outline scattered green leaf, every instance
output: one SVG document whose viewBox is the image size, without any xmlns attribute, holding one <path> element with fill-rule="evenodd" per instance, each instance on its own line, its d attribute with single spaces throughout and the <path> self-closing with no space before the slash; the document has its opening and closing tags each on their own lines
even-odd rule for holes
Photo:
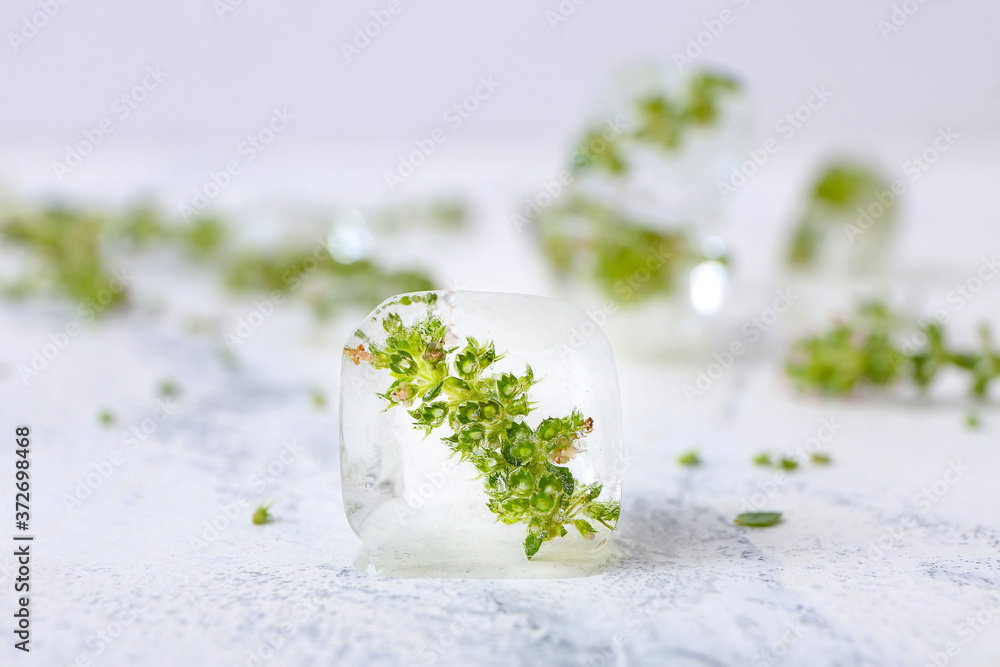
<svg viewBox="0 0 1000 667">
<path fill-rule="evenodd" d="M 172 397 L 179 394 L 179 387 L 171 380 L 167 379 L 160 382 L 158 386 L 158 392 L 161 397 Z"/>
<path fill-rule="evenodd" d="M 786 456 L 782 456 L 777 465 L 784 470 L 790 471 L 795 470 L 799 467 L 799 463 L 794 459 Z"/>
<path fill-rule="evenodd" d="M 778 523 L 782 515 L 780 512 L 750 512 L 739 514 L 734 520 L 735 524 L 748 527 L 769 527 Z"/>
<path fill-rule="evenodd" d="M 703 463 L 696 449 L 692 449 L 679 456 L 677 460 L 679 465 L 686 466 L 699 466 Z"/>
<path fill-rule="evenodd" d="M 313 389 L 311 393 L 311 401 L 314 407 L 321 409 L 326 407 L 327 401 L 325 393 L 318 389 Z"/>
<path fill-rule="evenodd" d="M 267 504 L 261 503 L 255 510 L 252 516 L 252 524 L 261 525 L 271 522 L 273 520 L 269 511 L 273 503 L 269 503 Z"/>
</svg>

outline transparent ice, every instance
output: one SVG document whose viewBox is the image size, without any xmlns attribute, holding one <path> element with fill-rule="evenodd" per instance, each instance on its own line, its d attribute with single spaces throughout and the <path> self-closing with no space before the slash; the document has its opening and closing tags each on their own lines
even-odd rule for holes
<svg viewBox="0 0 1000 667">
<path fill-rule="evenodd" d="M 574 515 L 587 529 L 568 522 L 562 537 L 549 530 L 529 560 L 525 542 L 534 529 L 528 524 L 543 499 L 539 485 L 553 476 L 547 473 L 528 491 L 517 476 L 524 461 L 511 455 L 512 440 L 505 434 L 518 432 L 521 423 L 539 435 L 536 462 L 561 480 L 570 478 L 577 494 L 590 488 L 595 508 L 616 508 L 620 502 L 623 459 L 619 390 L 613 352 L 601 329 L 579 308 L 555 299 L 512 294 L 442 291 L 396 296 L 384 302 L 351 334 L 345 346 L 341 385 L 341 466 L 345 509 L 350 525 L 364 543 L 355 565 L 361 570 L 389 576 L 495 577 L 514 578 L 583 576 L 603 570 L 618 560 L 608 540 L 618 514 Z M 428 433 L 416 426 L 416 412 L 447 397 L 448 388 L 426 401 L 414 395 L 423 380 L 419 376 L 405 386 L 397 383 L 399 367 L 377 367 L 389 346 L 386 320 L 410 331 L 419 323 L 431 320 L 443 324 L 443 345 L 421 339 L 422 359 L 441 359 L 448 377 L 459 377 L 459 357 L 471 342 L 485 348 L 491 341 L 498 357 L 477 375 L 487 386 L 505 388 L 507 378 L 523 378 L 529 365 L 535 381 L 525 393 L 533 408 L 525 416 L 501 400 L 501 413 L 491 424 L 507 424 L 462 455 L 446 438 L 469 427 L 455 420 L 465 406 L 460 388 L 448 418 Z M 570 447 L 541 439 L 543 419 L 568 417 L 573 414 L 591 421 L 578 431 Z M 488 490 L 508 496 L 504 508 L 532 502 L 523 522 L 507 512 L 508 524 L 489 506 Z M 559 484 L 557 506 L 569 510 L 570 488 Z M 476 466 L 492 457 L 500 457 L 495 473 L 483 474 Z M 426 363 L 419 373 L 431 375 Z"/>
<path fill-rule="evenodd" d="M 616 73 L 600 97 L 573 154 L 574 178 L 558 199 L 538 215 L 540 239 L 546 255 L 555 268 L 566 297 L 601 315 L 607 334 L 626 351 L 643 356 L 689 355 L 704 345 L 707 321 L 722 305 L 729 285 L 729 258 L 721 233 L 725 220 L 726 197 L 720 192 L 746 147 L 751 125 L 749 102 L 739 83 L 724 74 L 703 70 L 680 71 L 676 66 L 645 62 L 627 66 Z"/>
</svg>

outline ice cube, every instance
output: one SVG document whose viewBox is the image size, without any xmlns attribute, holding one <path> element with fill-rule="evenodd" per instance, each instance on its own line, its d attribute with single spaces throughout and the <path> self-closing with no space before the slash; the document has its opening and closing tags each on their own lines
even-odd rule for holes
<svg viewBox="0 0 1000 667">
<path fill-rule="evenodd" d="M 430 291 L 396 296 L 381 303 L 349 337 L 343 353 L 340 414 L 341 471 L 346 515 L 364 545 L 355 565 L 361 570 L 391 576 L 494 577 L 569 577 L 598 573 L 618 560 L 608 538 L 618 519 L 623 465 L 620 401 L 613 350 L 599 327 L 577 307 L 555 299 L 514 294 Z"/>
<path fill-rule="evenodd" d="M 721 307 L 729 280 L 729 257 L 719 233 L 725 219 L 725 201 L 718 191 L 745 148 L 750 126 L 748 99 L 738 81 L 726 75 L 706 70 L 680 71 L 672 65 L 643 64 L 623 69 L 607 88 L 572 152 L 571 179 L 562 179 L 556 190 L 546 185 L 547 200 L 537 197 L 530 212 L 543 253 L 557 276 L 564 295 L 589 310 L 601 309 L 607 333 L 615 342 L 628 341 L 626 351 L 645 356 L 679 353 L 685 355 L 705 350 L 707 319 Z"/>
</svg>

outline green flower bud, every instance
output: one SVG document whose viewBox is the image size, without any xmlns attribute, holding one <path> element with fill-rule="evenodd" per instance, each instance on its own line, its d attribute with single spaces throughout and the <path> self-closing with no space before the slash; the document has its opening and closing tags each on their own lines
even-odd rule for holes
<svg viewBox="0 0 1000 667">
<path fill-rule="evenodd" d="M 538 488 L 541 493 L 554 497 L 563 490 L 564 486 L 563 482 L 553 474 L 545 474 L 539 479 Z"/>
<path fill-rule="evenodd" d="M 562 420 L 555 418 L 548 418 L 541 422 L 537 430 L 540 438 L 544 441 L 549 441 L 561 434 L 563 427 Z"/>
<path fill-rule="evenodd" d="M 512 491 L 525 495 L 532 491 L 534 484 L 533 476 L 526 470 L 522 469 L 518 469 L 511 473 L 508 482 Z"/>
<path fill-rule="evenodd" d="M 502 503 L 503 509 L 508 512 L 518 514 L 522 514 L 529 510 L 529 501 L 523 498 L 510 498 Z"/>
<path fill-rule="evenodd" d="M 480 416 L 480 407 L 478 403 L 474 402 L 467 402 L 458 406 L 456 413 L 456 418 L 459 423 L 466 424 L 478 421 Z"/>
<path fill-rule="evenodd" d="M 458 355 L 455 362 L 456 370 L 460 376 L 466 379 L 474 377 L 479 372 L 479 364 L 478 360 L 472 351 L 468 350 Z"/>
<path fill-rule="evenodd" d="M 391 356 L 389 365 L 391 370 L 395 373 L 401 375 L 412 375 L 416 368 L 416 363 L 412 356 L 407 351 L 399 350 Z"/>
<path fill-rule="evenodd" d="M 546 512 L 552 509 L 555 504 L 555 498 L 549 495 L 542 493 L 538 493 L 530 497 L 530 503 L 532 507 L 541 512 Z"/>
<path fill-rule="evenodd" d="M 498 402 L 490 400 L 480 404 L 480 415 L 483 420 L 489 422 L 495 421 L 500 416 L 501 408 Z"/>
<path fill-rule="evenodd" d="M 497 381 L 497 388 L 501 397 L 508 398 L 512 397 L 519 390 L 519 381 L 512 373 L 504 373 Z"/>
</svg>

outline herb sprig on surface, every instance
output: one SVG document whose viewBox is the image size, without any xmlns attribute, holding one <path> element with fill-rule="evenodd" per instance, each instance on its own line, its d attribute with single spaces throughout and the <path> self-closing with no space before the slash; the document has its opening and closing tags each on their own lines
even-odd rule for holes
<svg viewBox="0 0 1000 667">
<path fill-rule="evenodd" d="M 923 335 L 911 337 L 911 341 L 903 341 L 898 334 L 901 320 L 882 303 L 870 302 L 861 305 L 853 318 L 837 324 L 827 332 L 804 338 L 794 343 L 785 370 L 801 389 L 836 396 L 845 396 L 866 388 L 882 389 L 908 381 L 921 390 L 930 386 L 943 368 L 952 367 L 970 374 L 970 394 L 981 401 L 987 397 L 991 383 L 1000 376 L 1000 353 L 993 345 L 989 328 L 984 324 L 980 329 L 980 348 L 978 352 L 953 350 L 948 346 L 942 324 L 938 322 L 927 323 L 919 330 Z"/>
<path fill-rule="evenodd" d="M 538 381 L 529 365 L 522 374 L 491 372 L 491 367 L 504 356 L 496 352 L 494 344 L 467 337 L 464 347 L 446 347 L 447 327 L 429 308 L 426 317 L 407 327 L 397 313 L 386 314 L 381 321 L 388 337 L 384 343 L 345 349 L 345 355 L 356 364 L 369 361 L 374 368 L 390 370 L 394 382 L 380 396 L 388 402 L 387 410 L 398 406 L 409 411 L 414 427 L 428 434 L 446 426 L 452 433 L 440 439 L 463 461 L 472 465 L 480 472 L 490 511 L 506 524 L 522 523 L 528 527 L 523 549 L 529 559 L 539 551 L 543 543 L 566 535 L 570 526 L 590 541 L 598 535 L 594 523 L 613 531 L 619 517 L 619 503 L 599 500 L 602 484 L 581 484 L 565 465 L 584 450 L 586 437 L 595 427 L 592 419 L 575 410 L 567 416 L 545 418 L 533 429 L 524 420 L 536 407 L 529 397 L 529 390 Z"/>
</svg>

